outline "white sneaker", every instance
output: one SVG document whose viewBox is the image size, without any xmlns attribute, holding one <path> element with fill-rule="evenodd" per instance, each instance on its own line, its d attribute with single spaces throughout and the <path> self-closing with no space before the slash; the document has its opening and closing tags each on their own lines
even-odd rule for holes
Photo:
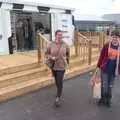
<svg viewBox="0 0 120 120">
<path fill-rule="evenodd" d="M 62 104 L 61 103 L 60 97 L 56 97 L 55 102 L 55 106 L 58 107 Z"/>
</svg>

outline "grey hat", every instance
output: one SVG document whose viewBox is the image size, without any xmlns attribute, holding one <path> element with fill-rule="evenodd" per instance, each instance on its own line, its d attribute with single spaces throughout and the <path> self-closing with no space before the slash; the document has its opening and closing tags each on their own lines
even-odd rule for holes
<svg viewBox="0 0 120 120">
<path fill-rule="evenodd" d="M 118 30 L 114 30 L 111 32 L 111 36 L 116 35 L 114 36 L 119 36 L 120 38 L 120 32 Z"/>
</svg>

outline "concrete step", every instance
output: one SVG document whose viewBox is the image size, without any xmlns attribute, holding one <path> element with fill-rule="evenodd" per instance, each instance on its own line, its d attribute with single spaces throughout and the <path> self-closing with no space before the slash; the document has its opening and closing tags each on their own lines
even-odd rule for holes
<svg viewBox="0 0 120 120">
<path fill-rule="evenodd" d="M 28 93 L 30 92 L 39 90 L 41 88 L 45 87 L 54 83 L 53 77 L 52 79 L 49 74 L 48 76 L 46 76 L 36 79 L 32 79 L 28 81 L 26 81 L 12 85 L 7 87 L 1 88 L 0 89 L 0 101 L 1 101 L 17 97 L 18 96 L 25 95 L 23 94 Z M 79 75 L 81 73 L 86 72 L 93 69 L 96 65 L 96 63 L 92 64 L 91 66 L 85 65 L 81 67 L 78 67 L 72 68 L 68 70 L 67 71 L 65 77 L 65 79 L 67 79 L 74 76 Z"/>
</svg>

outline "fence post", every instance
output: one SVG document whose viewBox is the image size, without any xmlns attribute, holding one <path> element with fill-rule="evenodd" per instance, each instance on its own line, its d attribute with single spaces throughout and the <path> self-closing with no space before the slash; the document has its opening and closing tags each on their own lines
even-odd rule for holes
<svg viewBox="0 0 120 120">
<path fill-rule="evenodd" d="M 92 57 L 92 42 L 93 41 L 89 40 L 88 45 L 88 65 L 91 65 Z"/>
<path fill-rule="evenodd" d="M 103 33 L 101 31 L 99 34 L 99 50 L 101 50 L 102 46 L 103 37 Z"/>
<path fill-rule="evenodd" d="M 75 55 L 78 56 L 78 31 L 75 31 Z"/>
<path fill-rule="evenodd" d="M 38 63 L 42 62 L 41 61 L 41 51 L 40 40 L 41 42 L 39 32 L 38 30 L 37 34 L 37 38 L 36 36 L 37 42 L 37 47 L 38 51 L 37 49 L 38 59 Z"/>
<path fill-rule="evenodd" d="M 106 34 L 104 32 L 103 37 L 103 43 L 102 47 L 103 47 L 105 43 L 107 38 L 106 39 Z"/>
</svg>

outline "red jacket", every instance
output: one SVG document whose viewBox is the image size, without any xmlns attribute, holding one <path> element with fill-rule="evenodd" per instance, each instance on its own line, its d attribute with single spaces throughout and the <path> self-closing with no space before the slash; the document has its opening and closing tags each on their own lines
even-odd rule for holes
<svg viewBox="0 0 120 120">
<path fill-rule="evenodd" d="M 106 43 L 103 48 L 100 55 L 97 66 L 101 69 L 102 72 L 106 66 L 106 65 L 108 61 L 108 53 L 109 43 Z M 118 69 L 117 73 L 120 75 L 120 59 L 118 65 Z"/>
</svg>

